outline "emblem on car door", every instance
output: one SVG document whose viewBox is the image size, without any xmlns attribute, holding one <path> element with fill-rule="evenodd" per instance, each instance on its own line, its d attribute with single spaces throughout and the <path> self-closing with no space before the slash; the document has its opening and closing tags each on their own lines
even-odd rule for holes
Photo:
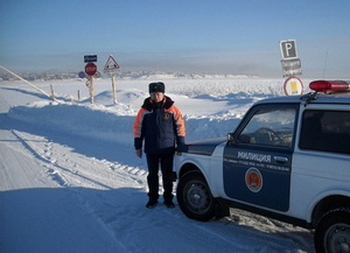
<svg viewBox="0 0 350 253">
<path fill-rule="evenodd" d="M 245 183 L 249 190 L 255 193 L 259 192 L 262 189 L 263 185 L 263 178 L 261 173 L 257 168 L 251 167 L 246 171 L 245 178 Z"/>
</svg>

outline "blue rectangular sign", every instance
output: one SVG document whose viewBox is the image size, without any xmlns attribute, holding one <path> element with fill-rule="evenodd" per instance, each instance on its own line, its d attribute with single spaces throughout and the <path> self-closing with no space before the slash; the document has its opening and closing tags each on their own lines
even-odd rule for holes
<svg viewBox="0 0 350 253">
<path fill-rule="evenodd" d="M 86 63 L 93 62 L 97 62 L 97 55 L 85 55 L 84 58 L 84 62 Z"/>
</svg>

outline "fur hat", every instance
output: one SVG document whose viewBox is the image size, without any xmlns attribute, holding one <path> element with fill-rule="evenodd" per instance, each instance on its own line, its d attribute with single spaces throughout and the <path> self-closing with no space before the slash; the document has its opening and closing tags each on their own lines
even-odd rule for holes
<svg viewBox="0 0 350 253">
<path fill-rule="evenodd" d="M 149 86 L 149 93 L 155 92 L 159 92 L 164 93 L 165 91 L 165 86 L 163 82 L 152 82 L 154 83 L 150 83 Z"/>
</svg>

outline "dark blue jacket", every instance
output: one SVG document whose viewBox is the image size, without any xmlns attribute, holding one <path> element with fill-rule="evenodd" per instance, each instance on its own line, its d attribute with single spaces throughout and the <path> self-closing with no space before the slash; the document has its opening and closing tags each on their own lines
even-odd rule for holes
<svg viewBox="0 0 350 253">
<path fill-rule="evenodd" d="M 175 153 L 175 145 L 180 146 L 184 144 L 185 130 L 184 122 L 180 110 L 169 97 L 165 96 L 163 102 L 156 104 L 150 98 L 146 98 L 134 121 L 134 143 L 135 149 L 142 149 L 143 139 L 145 143 L 144 150 L 146 154 L 160 154 Z"/>
</svg>

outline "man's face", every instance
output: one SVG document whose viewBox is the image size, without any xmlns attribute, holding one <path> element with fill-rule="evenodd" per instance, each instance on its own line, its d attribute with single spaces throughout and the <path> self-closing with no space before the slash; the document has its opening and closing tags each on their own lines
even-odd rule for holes
<svg viewBox="0 0 350 253">
<path fill-rule="evenodd" d="M 162 101 L 164 98 L 164 93 L 160 92 L 151 92 L 151 94 L 150 95 L 152 100 L 157 103 Z"/>
</svg>

